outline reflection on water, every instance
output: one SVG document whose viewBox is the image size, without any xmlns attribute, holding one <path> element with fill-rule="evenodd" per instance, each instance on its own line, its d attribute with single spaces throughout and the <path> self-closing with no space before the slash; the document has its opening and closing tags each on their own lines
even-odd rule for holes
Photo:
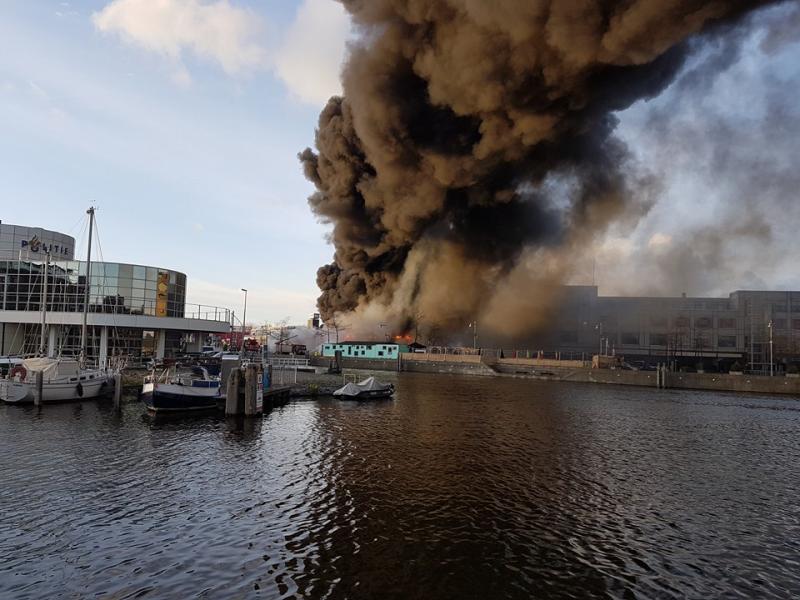
<svg viewBox="0 0 800 600">
<path fill-rule="evenodd" d="M 395 401 L 366 404 L 329 401 L 292 403 L 255 422 L 214 417 L 152 419 L 134 402 L 117 415 L 106 405 L 90 403 L 32 408 L 0 407 L 0 598 L 150 597 L 377 598 L 689 597 L 733 595 L 784 598 L 799 594 L 800 518 L 796 493 L 800 486 L 800 400 L 542 383 L 518 380 L 401 375 Z"/>
</svg>

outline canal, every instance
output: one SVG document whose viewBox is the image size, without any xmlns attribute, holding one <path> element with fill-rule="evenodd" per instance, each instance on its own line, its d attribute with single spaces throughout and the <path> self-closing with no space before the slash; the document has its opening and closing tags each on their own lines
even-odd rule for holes
<svg viewBox="0 0 800 600">
<path fill-rule="evenodd" d="M 793 399 L 466 377 L 404 374 L 390 377 L 399 387 L 394 401 L 367 404 L 299 400 L 249 424 L 212 417 L 153 420 L 133 401 L 117 416 L 108 404 L 89 403 L 31 408 L 0 407 L 0 598 L 43 598 L 473 598 L 704 597 L 783 598 L 800 596 L 800 401 Z"/>
</svg>

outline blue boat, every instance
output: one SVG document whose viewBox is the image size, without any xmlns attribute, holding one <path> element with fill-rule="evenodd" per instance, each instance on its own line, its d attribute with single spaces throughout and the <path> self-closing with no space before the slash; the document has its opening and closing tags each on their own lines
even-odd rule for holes
<svg viewBox="0 0 800 600">
<path fill-rule="evenodd" d="M 168 369 L 159 374 L 153 373 L 145 379 L 140 398 L 150 412 L 177 412 L 207 410 L 216 409 L 218 403 L 222 398 L 220 392 L 220 378 L 209 375 L 206 369 L 195 365 L 188 371 L 177 372 L 172 369 Z"/>
</svg>

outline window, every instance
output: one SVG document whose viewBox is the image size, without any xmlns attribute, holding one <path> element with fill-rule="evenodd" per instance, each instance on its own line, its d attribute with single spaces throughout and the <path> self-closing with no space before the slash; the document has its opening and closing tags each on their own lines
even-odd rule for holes
<svg viewBox="0 0 800 600">
<path fill-rule="evenodd" d="M 773 304 L 772 307 L 772 312 L 775 313 L 780 313 L 787 312 L 787 306 L 784 304 Z"/>
<path fill-rule="evenodd" d="M 796 330 L 800 330 L 800 319 L 793 319 L 792 322 L 792 328 Z"/>
<path fill-rule="evenodd" d="M 712 327 L 712 321 L 710 317 L 700 317 L 695 320 L 695 327 L 703 329 L 707 329 Z"/>
<path fill-rule="evenodd" d="M 775 319 L 774 321 L 774 325 L 776 329 L 780 329 L 783 330 L 787 329 L 787 319 Z"/>
<path fill-rule="evenodd" d="M 650 334 L 650 344 L 654 346 L 667 346 L 667 334 Z"/>
<path fill-rule="evenodd" d="M 737 344 L 737 337 L 734 335 L 723 335 L 718 337 L 718 347 L 723 348 L 736 348 Z"/>
<path fill-rule="evenodd" d="M 639 345 L 639 334 L 632 332 L 628 332 L 626 333 L 622 333 L 622 345 Z"/>
<path fill-rule="evenodd" d="M 719 328 L 724 329 L 734 329 L 736 326 L 736 320 L 733 318 L 719 318 L 718 323 Z"/>
<path fill-rule="evenodd" d="M 378 356 L 384 356 L 384 351 L 378 351 Z"/>
<path fill-rule="evenodd" d="M 690 321 L 689 317 L 685 316 L 680 316 L 676 318 L 675 322 L 675 326 L 678 328 L 686 328 L 690 327 Z"/>
</svg>

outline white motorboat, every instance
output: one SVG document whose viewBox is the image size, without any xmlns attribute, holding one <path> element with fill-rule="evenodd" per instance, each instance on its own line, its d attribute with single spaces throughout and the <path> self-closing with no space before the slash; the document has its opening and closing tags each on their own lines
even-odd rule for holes
<svg viewBox="0 0 800 600">
<path fill-rule="evenodd" d="M 36 374 L 42 372 L 42 403 L 48 403 L 97 398 L 107 393 L 112 389 L 114 380 L 110 373 L 99 369 L 85 369 L 80 367 L 78 361 L 71 359 L 45 358 L 34 358 L 25 360 L 13 369 L 8 379 L 0 381 L 0 400 L 10 404 L 34 403 L 36 395 Z"/>
<path fill-rule="evenodd" d="M 374 377 L 370 377 L 358 383 L 349 383 L 334 392 L 333 395 L 343 400 L 370 400 L 390 398 L 394 393 L 394 386 L 390 384 L 379 383 Z"/>
</svg>

